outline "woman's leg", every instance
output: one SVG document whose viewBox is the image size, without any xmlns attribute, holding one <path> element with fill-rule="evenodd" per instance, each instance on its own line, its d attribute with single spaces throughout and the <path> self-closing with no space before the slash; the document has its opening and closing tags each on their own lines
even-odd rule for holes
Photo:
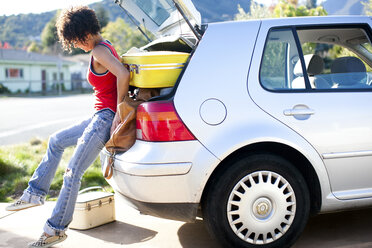
<svg viewBox="0 0 372 248">
<path fill-rule="evenodd" d="M 50 235 L 59 235 L 60 232 L 65 230 L 69 224 L 71 222 L 77 196 L 80 186 L 81 178 L 88 167 L 93 163 L 108 140 L 110 136 L 110 130 L 114 114 L 111 110 L 106 109 L 96 113 L 89 124 L 84 131 L 82 136 L 79 139 L 73 155 L 69 163 L 64 176 L 64 180 L 62 188 L 55 207 L 52 214 L 51 218 L 49 218 L 44 228 L 44 232 Z"/>
<path fill-rule="evenodd" d="M 71 146 L 76 145 L 78 139 L 81 135 L 90 122 L 92 118 L 89 118 L 75 125 L 70 126 L 55 133 L 50 136 L 47 150 L 41 162 L 35 171 L 31 179 L 30 179 L 28 188 L 24 192 L 21 198 L 22 201 L 35 204 L 43 204 L 45 197 L 49 190 L 52 181 L 54 177 L 59 163 L 61 159 L 63 153 L 66 148 Z"/>
</svg>

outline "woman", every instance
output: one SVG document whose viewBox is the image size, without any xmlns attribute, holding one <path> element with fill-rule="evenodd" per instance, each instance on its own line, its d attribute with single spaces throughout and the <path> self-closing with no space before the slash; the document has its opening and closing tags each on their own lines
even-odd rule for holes
<svg viewBox="0 0 372 248">
<path fill-rule="evenodd" d="M 122 100 L 128 91 L 129 73 L 119 61 L 119 57 L 112 45 L 103 39 L 100 33 L 100 26 L 94 11 L 86 7 L 73 7 L 62 12 L 56 24 L 59 39 L 66 50 L 71 50 L 72 45 L 87 52 L 91 50 L 91 59 L 87 77 L 89 83 L 93 86 L 95 98 L 95 108 L 96 112 L 92 117 L 77 124 L 57 132 L 50 137 L 46 154 L 31 178 L 28 187 L 18 201 L 7 207 L 8 211 L 16 211 L 44 204 L 44 200 L 56 171 L 64 149 L 70 146 L 77 145 L 65 172 L 63 185 L 55 207 L 50 218 L 46 222 L 43 233 L 38 241 L 31 243 L 28 247 L 49 247 L 66 239 L 65 231 L 71 221 L 82 176 L 86 170 L 94 161 L 110 136 L 110 128 L 115 128 L 120 120 L 119 116 L 115 115 L 117 106 Z"/>
</svg>

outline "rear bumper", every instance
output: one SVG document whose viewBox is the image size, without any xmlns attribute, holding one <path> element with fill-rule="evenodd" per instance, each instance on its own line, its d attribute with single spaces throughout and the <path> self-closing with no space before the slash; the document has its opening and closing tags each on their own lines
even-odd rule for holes
<svg viewBox="0 0 372 248">
<path fill-rule="evenodd" d="M 160 217 L 186 221 L 192 221 L 196 216 L 201 196 L 205 185 L 210 175 L 219 162 L 199 141 L 165 142 L 146 142 L 137 140 L 133 147 L 125 153 L 115 155 L 114 169 L 112 178 L 108 180 L 109 184 L 129 202 L 142 213 L 153 215 Z M 101 154 L 101 162 L 106 163 L 109 155 L 107 151 L 103 150 Z"/>
<path fill-rule="evenodd" d="M 180 221 L 189 222 L 194 222 L 198 211 L 199 204 L 195 203 L 153 203 L 143 202 L 127 197 L 119 192 L 115 195 L 123 199 L 127 203 L 134 208 L 139 210 L 141 214 L 151 215 L 157 217 Z"/>
</svg>

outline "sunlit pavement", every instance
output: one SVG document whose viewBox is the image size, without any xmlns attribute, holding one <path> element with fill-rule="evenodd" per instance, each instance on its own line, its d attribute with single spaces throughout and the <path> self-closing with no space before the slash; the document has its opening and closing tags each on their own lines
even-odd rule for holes
<svg viewBox="0 0 372 248">
<path fill-rule="evenodd" d="M 215 248 L 219 247 L 217 243 L 211 239 L 200 220 L 195 223 L 186 223 L 142 215 L 116 198 L 116 213 L 117 221 L 98 227 L 89 230 L 81 231 L 68 229 L 67 233 L 68 237 L 65 241 L 53 247 L 81 248 L 95 247 L 99 248 L 112 247 L 147 247 L 176 248 L 180 247 L 189 248 Z M 372 208 L 362 210 L 320 215 L 311 218 L 303 234 L 293 247 L 298 248 L 328 247 L 349 248 L 366 248 L 372 247 Z M 11 248 L 27 247 L 27 243 L 35 240 L 40 236 L 45 221 L 51 213 L 55 202 L 48 202 L 43 206 L 37 207 L 17 212 L 8 212 L 4 210 L 8 203 L 0 203 L 0 247 Z"/>
<path fill-rule="evenodd" d="M 164 248 L 169 247 L 218 247 L 218 245 L 210 238 L 201 220 L 194 223 L 187 223 L 162 219 L 154 217 L 142 215 L 116 198 L 116 217 L 117 221 L 94 228 L 89 230 L 81 231 L 69 229 L 66 233 L 68 237 L 65 241 L 53 247 L 77 248 L 98 247 L 96 248 L 113 247 L 160 247 Z M 27 244 L 39 238 L 42 232 L 43 225 L 52 212 L 55 202 L 48 202 L 43 206 L 36 207 L 16 212 L 9 212 L 4 210 L 8 203 L 0 203 L 0 247 L 13 248 L 27 247 Z"/>
</svg>

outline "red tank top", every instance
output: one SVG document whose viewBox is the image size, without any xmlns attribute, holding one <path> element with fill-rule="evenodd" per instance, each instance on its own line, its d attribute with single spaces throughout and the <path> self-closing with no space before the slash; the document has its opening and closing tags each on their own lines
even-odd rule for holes
<svg viewBox="0 0 372 248">
<path fill-rule="evenodd" d="M 93 64 L 93 55 L 91 58 L 88 72 L 87 73 L 87 80 L 93 87 L 95 99 L 95 103 L 94 105 L 96 112 L 103 109 L 108 108 L 115 112 L 116 112 L 117 102 L 117 81 L 116 76 L 109 71 L 107 71 L 104 73 L 98 73 L 94 72 L 92 64 Z M 114 48 L 109 41 L 99 42 L 98 46 L 99 45 L 103 45 L 107 47 L 116 58 L 120 60 L 120 58 Z"/>
</svg>

